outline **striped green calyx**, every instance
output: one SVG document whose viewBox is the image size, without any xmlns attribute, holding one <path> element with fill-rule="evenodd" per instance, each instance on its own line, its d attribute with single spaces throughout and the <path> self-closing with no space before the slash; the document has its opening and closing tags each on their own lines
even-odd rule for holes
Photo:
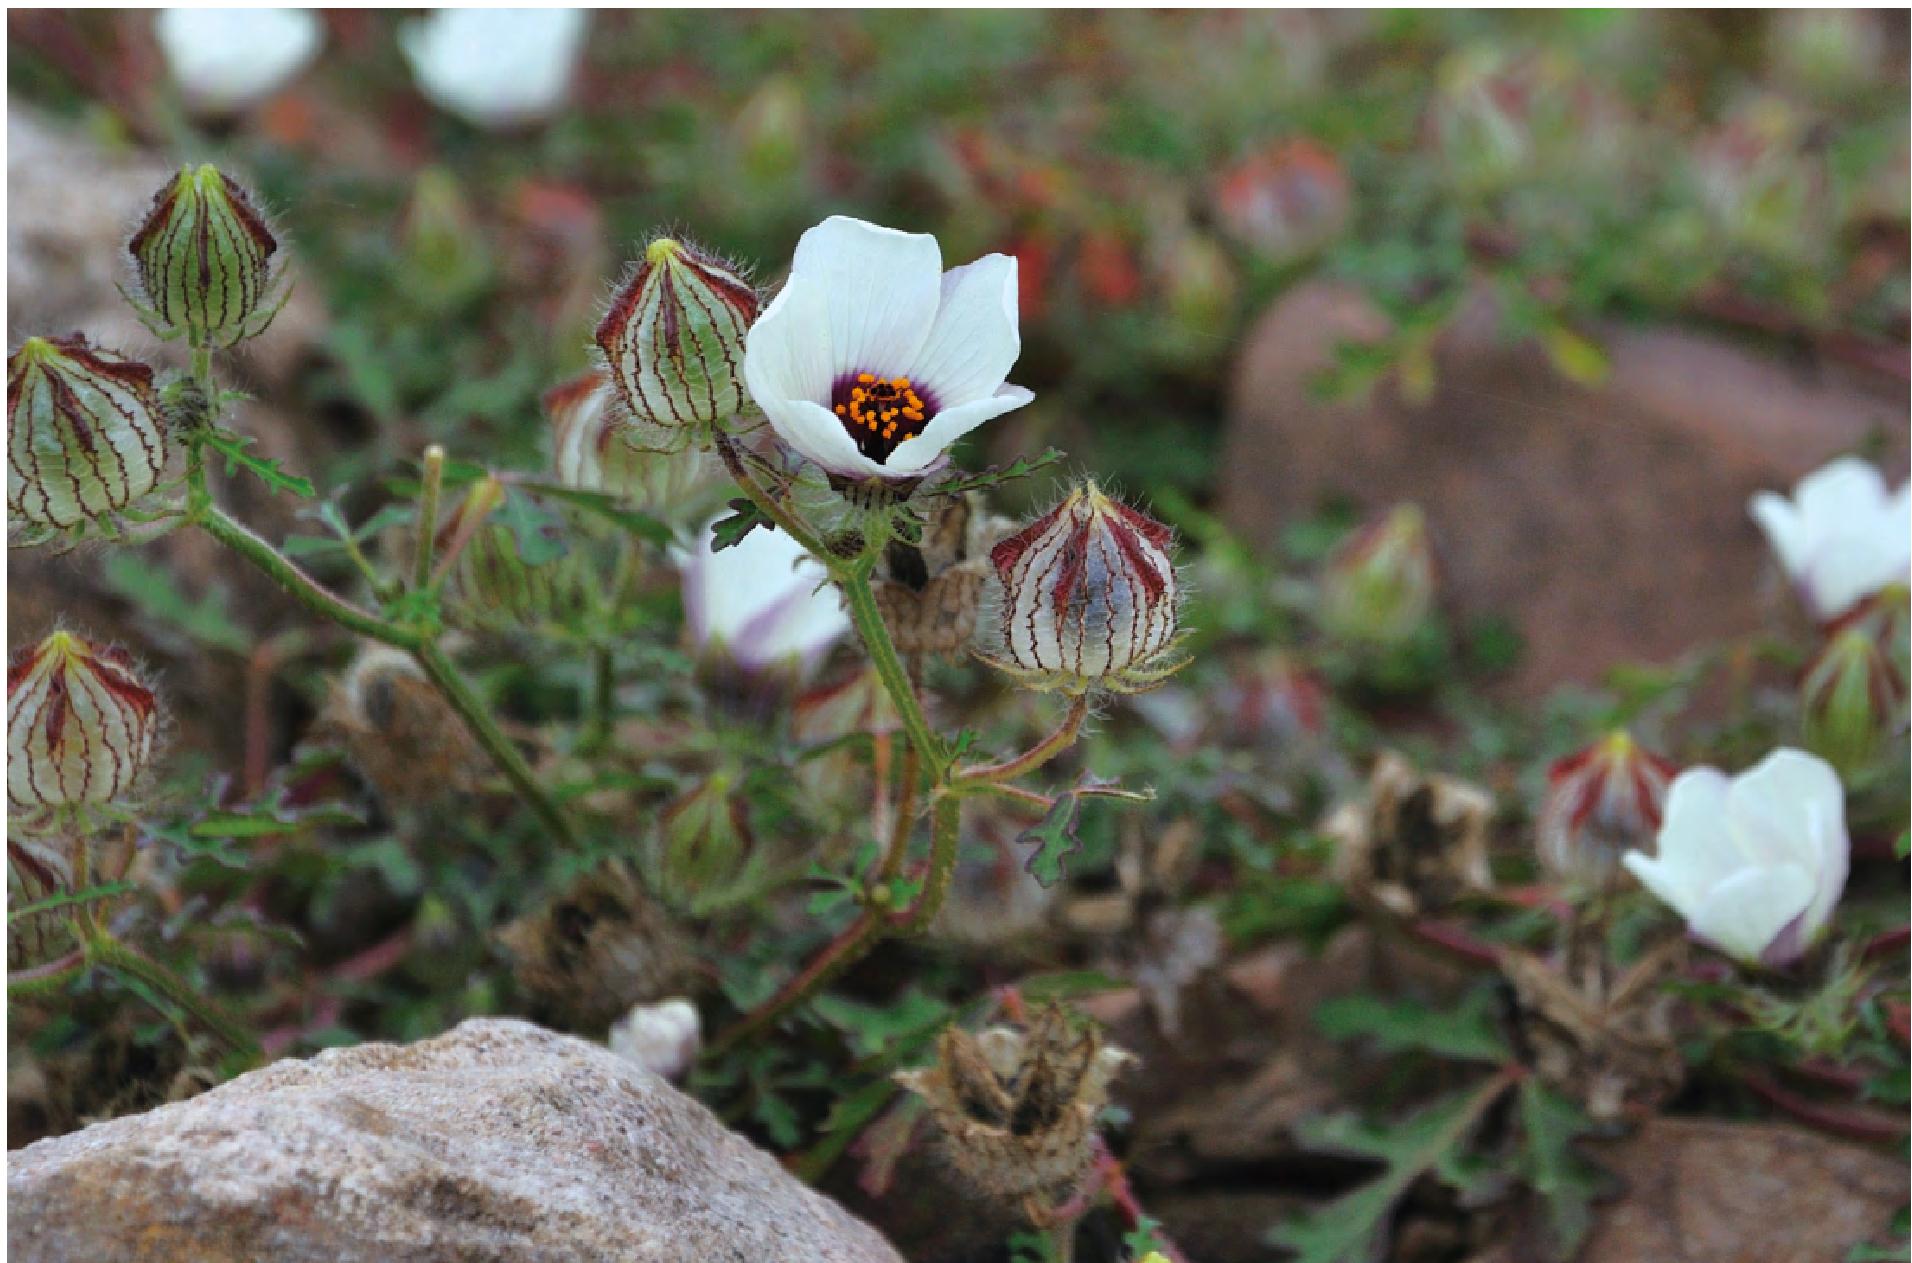
<svg viewBox="0 0 1912 1263">
<path fill-rule="evenodd" d="M 210 164 L 183 167 L 177 178 L 158 192 L 146 217 L 127 245 L 138 283 L 137 292 L 128 296 L 153 332 L 166 339 L 184 336 L 195 347 L 226 347 L 263 331 L 285 300 L 275 259 L 279 242 L 244 188 Z"/>
<path fill-rule="evenodd" d="M 674 240 L 661 237 L 652 241 L 616 292 L 594 335 L 618 390 L 635 419 L 668 430 L 701 430 L 730 419 L 742 409 L 745 399 L 741 370 L 746 332 L 758 313 L 761 297 L 739 270 L 716 256 Z"/>
<path fill-rule="evenodd" d="M 65 530 L 98 521 L 125 508 L 154 488 L 166 463 L 165 429 L 151 367 L 90 344 L 78 333 L 64 338 L 29 337 L 8 359 L 8 507 L 13 518 L 32 527 Z"/>
</svg>

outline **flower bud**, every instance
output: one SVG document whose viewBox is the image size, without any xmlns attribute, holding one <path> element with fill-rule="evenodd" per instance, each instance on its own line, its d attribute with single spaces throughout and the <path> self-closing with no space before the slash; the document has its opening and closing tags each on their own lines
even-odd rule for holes
<svg viewBox="0 0 1912 1263">
<path fill-rule="evenodd" d="M 719 484 L 719 470 L 712 459 L 701 451 L 661 452 L 646 446 L 619 402 L 609 376 L 599 368 L 547 391 L 542 401 L 551 426 L 554 475 L 568 487 L 616 495 L 636 509 L 678 522 L 714 505 L 705 494 Z"/>
<path fill-rule="evenodd" d="M 715 425 L 741 411 L 745 397 L 742 370 L 745 335 L 760 309 L 759 295 L 737 268 L 716 256 L 666 237 L 655 238 L 618 288 L 594 335 L 624 401 L 638 419 L 672 430 Z"/>
<path fill-rule="evenodd" d="M 166 460 L 161 404 L 149 366 L 90 345 L 79 334 L 63 338 L 29 338 L 9 357 L 7 394 L 9 458 L 8 505 L 15 517 L 39 527 L 68 528 L 122 509 L 152 489 L 159 480 Z"/>
<path fill-rule="evenodd" d="M 1799 685 L 1806 747 L 1848 777 L 1862 769 L 1879 753 L 1887 737 L 1902 725 L 1907 681 L 1872 628 L 1860 621 L 1833 634 L 1808 666 Z"/>
<path fill-rule="evenodd" d="M 1330 637 L 1346 644 L 1374 648 L 1393 648 L 1405 644 L 1425 625 L 1433 610 L 1434 568 L 1424 515 L 1418 506 L 1404 503 L 1351 536 L 1338 547 L 1328 561 L 1321 583 L 1321 623 Z"/>
<path fill-rule="evenodd" d="M 746 800 L 739 791 L 733 774 L 719 770 L 668 806 L 660 817 L 654 852 L 652 879 L 665 898 L 680 907 L 701 911 L 721 905 L 737 888 L 747 872 L 755 849 Z"/>
<path fill-rule="evenodd" d="M 608 1043 L 612 1053 L 653 1073 L 672 1080 L 680 1080 L 694 1062 L 702 1045 L 701 1023 L 696 1007 L 688 999 L 672 998 L 657 1003 L 637 1005 L 609 1031 Z"/>
<path fill-rule="evenodd" d="M 1178 585 L 1170 550 L 1172 533 L 1167 526 L 1107 496 L 1092 483 L 1075 489 L 1060 505 L 1019 532 L 996 544 L 990 555 L 1002 588 L 1003 661 L 995 664 L 1022 677 L 1030 686 L 1080 694 L 1095 686 L 1130 693 L 1157 686 L 1182 663 L 1161 661 L 1176 632 Z"/>
<path fill-rule="evenodd" d="M 23 813 L 110 802 L 131 791 L 151 761 L 158 722 L 157 698 L 136 676 L 130 659 L 119 649 L 98 647 L 62 630 L 11 656 L 8 679 L 8 779 L 10 812 Z"/>
<path fill-rule="evenodd" d="M 1667 787 L 1676 770 L 1670 762 L 1637 743 L 1626 730 L 1618 730 L 1591 745 L 1552 764 L 1538 822 L 1538 855 L 1543 868 L 1560 881 L 1592 889 L 1604 885 L 1618 868 L 1620 856 L 1629 849 L 1649 850 L 1659 828 Z"/>
<path fill-rule="evenodd" d="M 283 300 L 278 292 L 277 239 L 243 187 L 210 164 L 184 166 L 176 179 L 159 191 L 148 214 L 127 245 L 139 286 L 137 306 L 155 332 L 168 339 L 184 334 L 192 344 L 225 347 L 264 331 Z"/>
</svg>

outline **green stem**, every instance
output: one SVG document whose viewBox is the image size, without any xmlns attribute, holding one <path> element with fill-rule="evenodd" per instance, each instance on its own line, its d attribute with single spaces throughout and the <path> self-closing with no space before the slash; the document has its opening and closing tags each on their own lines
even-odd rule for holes
<svg viewBox="0 0 1912 1263">
<path fill-rule="evenodd" d="M 997 764 L 969 768 L 956 773 L 951 786 L 958 791 L 1016 780 L 1038 769 L 1074 744 L 1088 712 L 1087 694 L 1076 696 L 1061 726 L 1029 750 L 1014 758 Z"/>
<path fill-rule="evenodd" d="M 585 728 L 578 747 L 581 752 L 592 753 L 608 747 L 613 733 L 615 718 L 615 688 L 614 651 L 610 645 L 599 643 L 590 648 L 592 676 L 588 698 Z"/>
<path fill-rule="evenodd" d="M 961 802 L 957 795 L 945 793 L 936 798 L 932 812 L 932 834 L 929 867 L 923 888 L 914 904 L 896 919 L 896 928 L 900 933 L 914 935 L 926 930 L 940 910 L 947 895 L 956 865 L 960 835 Z"/>
<path fill-rule="evenodd" d="M 719 432 L 715 438 L 715 444 L 722 460 L 733 479 L 764 515 L 792 538 L 827 565 L 834 565 L 833 556 L 821 539 L 778 501 L 760 484 L 750 470 L 743 454 L 729 435 Z"/>
<path fill-rule="evenodd" d="M 86 972 L 87 964 L 84 951 L 76 948 L 62 956 L 23 970 L 8 972 L 8 999 L 39 996 L 63 989 L 71 981 Z"/>
<path fill-rule="evenodd" d="M 937 736 L 930 727 L 906 669 L 894 647 L 871 588 L 866 564 L 834 568 L 846 597 L 851 620 L 860 635 L 878 675 L 897 710 L 913 747 L 920 751 L 934 785 L 941 785 L 947 777 L 950 760 Z"/>
<path fill-rule="evenodd" d="M 208 501 L 195 509 L 193 520 L 268 576 L 309 610 L 358 634 L 414 653 L 426 641 L 421 633 L 386 620 L 329 591 L 283 555 L 267 541 Z"/>
<path fill-rule="evenodd" d="M 482 701 L 473 693 L 459 672 L 436 642 L 428 639 L 411 648 L 416 660 L 518 793 L 532 809 L 557 842 L 574 851 L 579 843 L 569 822 L 554 800 L 547 794 L 523 756 L 497 725 Z"/>
<path fill-rule="evenodd" d="M 433 556 L 443 478 L 445 452 L 442 446 L 433 444 L 424 451 L 413 583 L 414 590 L 422 591 L 429 586 L 432 575 Z"/>
<path fill-rule="evenodd" d="M 104 934 L 89 939 L 85 953 L 90 962 L 108 971 L 138 981 L 194 1017 L 211 1030 L 227 1045 L 255 1063 L 263 1059 L 259 1044 L 247 1029 L 223 1007 L 161 964 Z"/>
</svg>

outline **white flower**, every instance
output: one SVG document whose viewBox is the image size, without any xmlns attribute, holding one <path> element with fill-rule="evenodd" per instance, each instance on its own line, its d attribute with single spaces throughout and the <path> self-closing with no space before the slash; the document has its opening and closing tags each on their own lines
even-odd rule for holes
<svg viewBox="0 0 1912 1263">
<path fill-rule="evenodd" d="M 1688 768 L 1669 789 L 1656 858 L 1632 850 L 1622 862 L 1647 888 L 1682 915 L 1694 936 L 1743 961 L 1783 966 L 1803 954 L 1826 925 L 1848 876 L 1849 854 L 1842 785 L 1831 767 L 1819 758 L 1795 749 L 1777 749 L 1751 770 L 1731 778 L 1711 767 Z"/>
<path fill-rule="evenodd" d="M 667 1079 L 680 1079 L 689 1069 L 702 1046 L 701 1023 L 697 1009 L 687 999 L 673 998 L 654 1004 L 640 1004 L 632 1008 L 626 1017 L 612 1026 L 608 1039 L 610 1051 L 619 1057 Z"/>
<path fill-rule="evenodd" d="M 1871 464 L 1854 457 L 1841 457 L 1804 478 L 1796 487 L 1792 499 L 1770 492 L 1757 493 L 1748 504 L 1752 515 L 1765 532 L 1781 564 L 1816 617 L 1828 622 L 1890 583 L 1905 580 L 1912 569 L 1912 490 L 1905 484 L 1889 495 L 1882 476 Z"/>
<path fill-rule="evenodd" d="M 821 564 L 785 533 L 762 527 L 750 531 L 738 545 L 714 552 L 708 525 L 690 552 L 679 555 L 685 613 L 693 639 L 699 647 L 725 653 L 748 672 L 793 665 L 800 675 L 808 673 L 851 625 Z"/>
<path fill-rule="evenodd" d="M 586 10 L 553 7 L 549 9 L 435 9 L 423 20 L 405 25 L 399 32 L 399 42 L 422 92 L 437 104 L 479 126 L 504 128 L 538 121 L 557 111 L 567 97 L 587 26 Z"/>
<path fill-rule="evenodd" d="M 948 447 L 975 428 L 1034 399 L 1030 391 L 1004 382 L 1020 351 L 1017 260 L 995 253 L 944 273 L 939 247 L 933 236 L 901 232 L 838 215 L 809 230 L 799 241 L 789 280 L 748 332 L 743 373 L 752 396 L 784 442 L 831 474 L 854 481 L 917 482 L 937 465 Z"/>
<path fill-rule="evenodd" d="M 170 72 L 192 108 L 209 113 L 233 113 L 265 99 L 304 68 L 318 52 L 323 38 L 322 24 L 312 10 L 302 9 L 245 8 L 161 9 L 155 20 L 155 35 Z"/>
</svg>

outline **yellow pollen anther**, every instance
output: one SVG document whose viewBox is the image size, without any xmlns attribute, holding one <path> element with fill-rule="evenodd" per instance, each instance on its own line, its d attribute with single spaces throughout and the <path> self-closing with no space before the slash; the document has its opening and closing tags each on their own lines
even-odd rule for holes
<svg viewBox="0 0 1912 1263">
<path fill-rule="evenodd" d="M 858 375 L 858 381 L 864 384 L 869 384 L 874 383 L 876 379 L 873 374 L 867 373 L 863 373 Z"/>
</svg>

